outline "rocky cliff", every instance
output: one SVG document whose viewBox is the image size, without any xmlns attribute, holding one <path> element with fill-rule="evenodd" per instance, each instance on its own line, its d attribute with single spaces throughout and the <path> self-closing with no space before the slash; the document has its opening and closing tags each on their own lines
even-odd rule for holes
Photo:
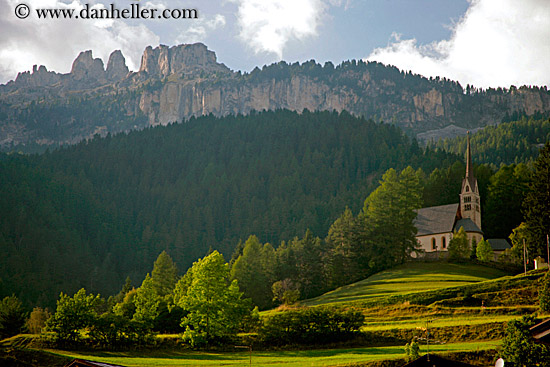
<svg viewBox="0 0 550 367">
<path fill-rule="evenodd" d="M 292 110 L 343 110 L 399 125 L 416 133 L 440 129 L 453 125 L 464 128 L 474 128 L 497 123 L 507 116 L 518 114 L 548 113 L 550 109 L 550 93 L 544 88 L 518 88 L 465 91 L 458 83 L 444 79 L 429 79 L 376 63 L 346 62 L 334 67 L 330 62 L 322 66 L 313 61 L 291 65 L 281 62 L 244 74 L 234 72 L 216 60 L 216 55 L 199 43 L 190 45 L 147 47 L 143 54 L 139 72 L 129 72 L 121 51 L 113 51 L 105 68 L 101 59 L 94 59 L 91 51 L 82 52 L 75 60 L 70 74 L 63 74 L 47 71 L 44 66 L 34 67 L 32 72 L 21 72 L 14 81 L 0 87 L 0 145 L 37 143 L 73 143 L 97 133 L 116 132 L 179 121 L 206 114 L 223 115 L 284 108 Z"/>
</svg>

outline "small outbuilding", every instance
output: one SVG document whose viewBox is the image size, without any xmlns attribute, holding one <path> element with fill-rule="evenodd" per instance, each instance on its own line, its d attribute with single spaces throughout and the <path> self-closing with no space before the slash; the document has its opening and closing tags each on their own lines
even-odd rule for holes
<svg viewBox="0 0 550 367">
<path fill-rule="evenodd" d="M 495 239 L 487 239 L 487 240 L 491 246 L 492 249 L 494 254 L 494 261 L 498 260 L 498 257 L 505 252 L 505 250 L 509 249 L 512 247 L 511 246 L 507 239 L 499 238 Z"/>
</svg>

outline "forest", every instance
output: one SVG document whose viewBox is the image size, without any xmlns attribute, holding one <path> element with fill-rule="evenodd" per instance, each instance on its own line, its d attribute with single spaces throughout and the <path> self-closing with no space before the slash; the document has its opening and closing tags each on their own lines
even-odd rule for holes
<svg viewBox="0 0 550 367">
<path fill-rule="evenodd" d="M 307 272 L 320 271 L 308 267 L 307 259 L 326 253 L 325 245 L 336 232 L 335 225 L 368 213 L 365 199 L 382 187 L 380 179 L 399 185 L 401 175 L 416 182 L 420 193 L 410 208 L 456 202 L 464 171 L 463 154 L 454 154 L 430 146 L 422 148 L 395 126 L 354 117 L 347 113 L 305 111 L 301 114 L 281 110 L 220 118 L 206 116 L 183 123 L 93 139 L 38 155 L 1 154 L 0 162 L 0 247 L 7 250 L 0 261 L 0 296 L 17 295 L 26 306 L 52 307 L 61 291 L 71 295 L 81 288 L 107 296 L 116 294 L 128 276 L 134 286 L 141 284 L 154 259 L 164 250 L 170 255 L 182 273 L 197 259 L 216 249 L 228 259 L 235 273 L 246 242 L 255 241 L 263 250 L 287 256 L 289 266 Z M 528 190 L 532 166 L 521 163 L 497 168 L 496 163 L 476 165 L 484 208 L 499 207 L 505 197 L 524 197 Z M 515 200 L 505 219 L 485 214 L 486 228 L 494 228 L 493 236 L 506 237 L 522 222 L 521 200 Z M 318 283 L 300 284 L 300 297 L 310 297 L 344 281 L 313 277 Z M 398 257 L 376 261 L 365 255 L 365 275 L 401 261 L 411 248 L 405 247 Z M 270 289 L 275 281 L 282 290 L 297 290 L 297 279 L 312 278 L 282 272 L 266 283 Z M 264 298 L 255 302 L 265 307 L 273 300 Z M 334 261 L 346 261 L 346 256 L 335 256 Z M 378 237 L 382 230 L 364 234 Z M 333 254 L 346 253 L 341 248 Z M 532 124 L 547 124 L 541 120 Z"/>
<path fill-rule="evenodd" d="M 301 298 L 309 299 L 324 292 L 404 263 L 410 255 L 418 251 L 413 223 L 416 208 L 420 207 L 425 189 L 422 170 L 408 166 L 399 172 L 391 168 L 385 172 L 379 186 L 369 194 L 357 217 L 348 209 L 332 224 L 325 239 L 314 237 L 309 229 L 303 238 L 296 237 L 287 243 L 283 242 L 275 250 L 270 243 L 261 244 L 256 236 L 250 236 L 244 244 L 239 243 L 229 263 L 216 249 L 199 259 L 181 277 L 176 265 L 166 251 L 162 251 L 139 287 L 133 287 L 129 277 L 119 293 L 107 299 L 82 288 L 72 296 L 61 292 L 54 313 L 36 306 L 28 318 L 17 296 L 5 297 L 0 303 L 0 336 L 12 336 L 27 328 L 37 333 L 47 329 L 46 342 L 58 348 L 79 348 L 83 346 L 115 350 L 153 345 L 157 334 L 179 334 L 184 343 L 193 348 L 208 348 L 230 345 L 249 334 L 252 339 L 246 341 L 263 348 L 284 345 L 317 345 L 349 340 L 359 336 L 366 315 L 354 308 L 322 307 L 293 307 Z M 523 222 L 513 230 L 513 248 L 502 256 L 501 262 L 515 264 L 521 261 L 515 254 L 518 249 L 523 252 L 522 237 L 527 239 L 530 257 L 543 254 L 545 248 L 543 239 L 550 229 L 550 195 L 547 189 L 550 185 L 550 143 L 546 143 L 533 165 L 529 182 L 523 196 Z M 491 264 L 493 252 L 486 240 L 470 244 L 462 227 L 449 242 L 449 261 L 461 263 L 475 258 L 483 264 Z M 546 272 L 539 295 L 540 308 L 549 310 L 550 276 Z M 276 305 L 291 307 L 284 312 L 267 312 L 260 317 L 259 310 L 270 308 Z M 507 190 L 498 180 L 490 182 L 488 191 L 495 187 Z M 515 341 L 505 340 L 507 353 L 517 345 Z M 446 292 L 459 292 L 459 288 L 451 287 Z M 512 337 L 513 331 L 507 331 L 506 339 Z M 437 291 L 430 296 L 442 298 Z M 540 272 L 528 276 L 540 277 Z"/>
</svg>

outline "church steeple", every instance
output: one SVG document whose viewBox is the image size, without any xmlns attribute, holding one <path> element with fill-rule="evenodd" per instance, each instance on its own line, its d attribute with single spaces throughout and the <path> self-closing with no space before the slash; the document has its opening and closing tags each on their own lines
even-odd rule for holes
<svg viewBox="0 0 550 367">
<path fill-rule="evenodd" d="M 472 174 L 473 175 L 471 159 L 470 139 L 470 135 L 468 130 L 467 135 L 467 142 L 466 161 L 466 173 L 465 177 L 468 178 L 470 178 L 470 174 Z"/>
<path fill-rule="evenodd" d="M 463 181 L 460 196 L 460 209 L 462 218 L 470 218 L 481 230 L 481 211 L 480 198 L 477 180 L 474 175 L 472 161 L 471 157 L 470 138 L 469 132 L 468 131 L 467 139 L 466 162 L 466 172 Z"/>
</svg>

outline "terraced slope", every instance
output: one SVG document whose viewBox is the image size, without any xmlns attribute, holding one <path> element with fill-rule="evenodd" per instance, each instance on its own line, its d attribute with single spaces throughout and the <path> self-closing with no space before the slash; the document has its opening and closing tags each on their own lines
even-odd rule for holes
<svg viewBox="0 0 550 367">
<path fill-rule="evenodd" d="M 498 278 L 507 275 L 505 272 L 484 266 L 469 264 L 453 264 L 442 262 L 411 262 L 376 274 L 364 280 L 342 287 L 313 299 L 304 301 L 303 305 L 312 306 L 334 303 L 346 303 L 352 301 L 364 300 L 387 296 L 400 295 L 452 287 L 462 286 Z"/>
</svg>

